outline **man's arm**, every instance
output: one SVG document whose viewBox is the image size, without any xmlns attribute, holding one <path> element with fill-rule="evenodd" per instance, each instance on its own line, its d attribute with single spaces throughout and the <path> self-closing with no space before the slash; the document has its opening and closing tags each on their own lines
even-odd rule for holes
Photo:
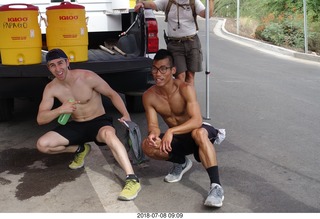
<svg viewBox="0 0 320 219">
<path fill-rule="evenodd" d="M 110 85 L 99 76 L 97 74 L 93 73 L 92 73 L 90 77 L 91 77 L 90 82 L 95 90 L 101 94 L 109 98 L 114 106 L 120 113 L 122 116 L 122 118 L 120 120 L 130 121 L 131 119 L 124 102 L 118 93 L 110 87 Z"/>
<path fill-rule="evenodd" d="M 213 16 L 214 4 L 214 0 L 206 0 L 209 1 L 209 17 L 212 17 Z M 207 9 L 203 10 L 199 13 L 199 16 L 203 17 L 201 18 L 206 18 L 206 10 Z"/>
<path fill-rule="evenodd" d="M 160 134 L 161 133 L 158 122 L 158 115 L 152 104 L 152 100 L 155 99 L 155 98 L 150 90 L 148 90 L 143 94 L 142 98 L 143 104 L 145 111 L 148 127 L 148 135 L 152 135 L 156 137 L 158 137 Z"/>
<path fill-rule="evenodd" d="M 158 121 L 158 115 L 152 103 L 153 100 L 156 99 L 152 94 L 152 90 L 147 90 L 143 95 L 142 100 L 143 98 L 143 103 L 147 120 L 148 128 L 148 135 L 146 138 L 146 143 L 151 147 L 159 148 L 161 143 L 161 139 L 159 137 L 161 132 Z"/>
<path fill-rule="evenodd" d="M 138 1 L 138 2 L 135 6 L 134 8 L 135 12 L 138 12 L 140 8 L 147 8 L 155 10 L 157 10 L 157 8 L 156 4 L 152 1 Z"/>
<path fill-rule="evenodd" d="M 131 120 L 130 115 L 127 110 L 126 106 L 124 102 L 118 93 L 115 91 L 110 87 L 111 90 L 110 91 L 108 96 L 115 107 L 121 114 L 122 115 L 122 119 L 121 117 L 120 120 L 129 121 Z"/>
<path fill-rule="evenodd" d="M 40 125 L 46 124 L 50 122 L 56 118 L 60 115 L 60 111 L 59 108 L 58 108 L 51 110 L 54 104 L 54 97 L 49 94 L 50 92 L 48 86 L 49 88 L 50 84 L 48 84 L 45 89 L 43 95 L 41 102 L 39 106 L 37 117 L 37 123 Z"/>
</svg>

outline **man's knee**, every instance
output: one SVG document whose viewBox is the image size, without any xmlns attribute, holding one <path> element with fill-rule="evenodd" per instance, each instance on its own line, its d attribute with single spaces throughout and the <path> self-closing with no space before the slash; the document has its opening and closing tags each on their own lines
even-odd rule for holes
<svg viewBox="0 0 320 219">
<path fill-rule="evenodd" d="M 151 157 L 150 154 L 151 156 L 150 149 L 150 148 L 147 144 L 147 140 L 146 139 L 144 140 L 143 141 L 141 146 L 144 154 L 150 157 Z"/>
<path fill-rule="evenodd" d="M 48 153 L 49 151 L 48 142 L 47 140 L 43 138 L 39 138 L 37 142 L 36 146 L 38 150 L 39 151 L 43 153 Z"/>
<path fill-rule="evenodd" d="M 117 138 L 119 138 L 116 136 L 115 129 L 110 126 L 106 126 L 108 127 L 104 127 L 99 130 L 98 137 L 99 142 L 101 142 L 106 143 L 109 147 L 114 144 L 111 143 Z"/>
<path fill-rule="evenodd" d="M 146 138 L 142 143 L 142 149 L 145 155 L 146 155 L 151 158 L 158 160 L 167 160 L 169 156 L 165 153 L 160 151 L 160 149 L 152 146 L 148 145 L 147 140 Z"/>
<path fill-rule="evenodd" d="M 199 146 L 204 144 L 203 143 L 208 139 L 208 133 L 206 129 L 202 128 L 199 128 L 192 131 L 192 137 Z"/>
</svg>

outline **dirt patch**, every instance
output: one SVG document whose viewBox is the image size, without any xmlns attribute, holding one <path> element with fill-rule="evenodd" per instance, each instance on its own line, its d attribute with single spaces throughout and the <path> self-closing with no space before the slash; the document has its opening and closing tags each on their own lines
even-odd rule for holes
<svg viewBox="0 0 320 219">
<path fill-rule="evenodd" d="M 253 39 L 255 39 L 255 31 L 258 24 L 255 23 L 251 21 L 247 20 L 240 19 L 239 28 L 239 35 L 245 37 Z M 237 23 L 236 19 L 227 18 L 225 24 L 225 28 L 228 32 L 232 33 L 237 34 Z"/>
</svg>

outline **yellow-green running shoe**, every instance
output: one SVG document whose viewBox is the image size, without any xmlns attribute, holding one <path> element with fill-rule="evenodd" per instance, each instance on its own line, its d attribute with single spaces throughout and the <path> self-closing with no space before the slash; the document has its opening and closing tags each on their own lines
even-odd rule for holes
<svg viewBox="0 0 320 219">
<path fill-rule="evenodd" d="M 78 169 L 83 167 L 84 165 L 84 160 L 85 158 L 89 153 L 91 149 L 91 148 L 90 144 L 85 143 L 84 146 L 84 151 L 81 152 L 76 154 L 73 161 L 70 163 L 69 168 L 72 169 Z"/>
<path fill-rule="evenodd" d="M 140 184 L 137 180 L 133 179 L 128 179 L 127 178 L 126 183 L 123 189 L 119 195 L 118 198 L 120 200 L 128 201 L 132 200 L 136 198 L 138 194 L 141 189 L 141 185 Z"/>
</svg>

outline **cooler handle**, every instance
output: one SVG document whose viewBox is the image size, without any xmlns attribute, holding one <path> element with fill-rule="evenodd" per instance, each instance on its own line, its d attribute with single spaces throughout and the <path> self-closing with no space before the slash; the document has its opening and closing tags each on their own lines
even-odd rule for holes
<svg viewBox="0 0 320 219">
<path fill-rule="evenodd" d="M 19 3 L 11 3 L 13 4 L 9 4 L 1 6 L 3 9 L 12 9 L 11 5 L 12 6 L 26 6 L 26 8 L 32 8 L 37 9 L 39 8 L 31 4 Z M 17 9 L 26 9 L 24 8 L 14 8 Z"/>
<path fill-rule="evenodd" d="M 63 1 L 59 4 L 62 5 L 70 4 L 72 3 L 67 1 Z"/>
</svg>

